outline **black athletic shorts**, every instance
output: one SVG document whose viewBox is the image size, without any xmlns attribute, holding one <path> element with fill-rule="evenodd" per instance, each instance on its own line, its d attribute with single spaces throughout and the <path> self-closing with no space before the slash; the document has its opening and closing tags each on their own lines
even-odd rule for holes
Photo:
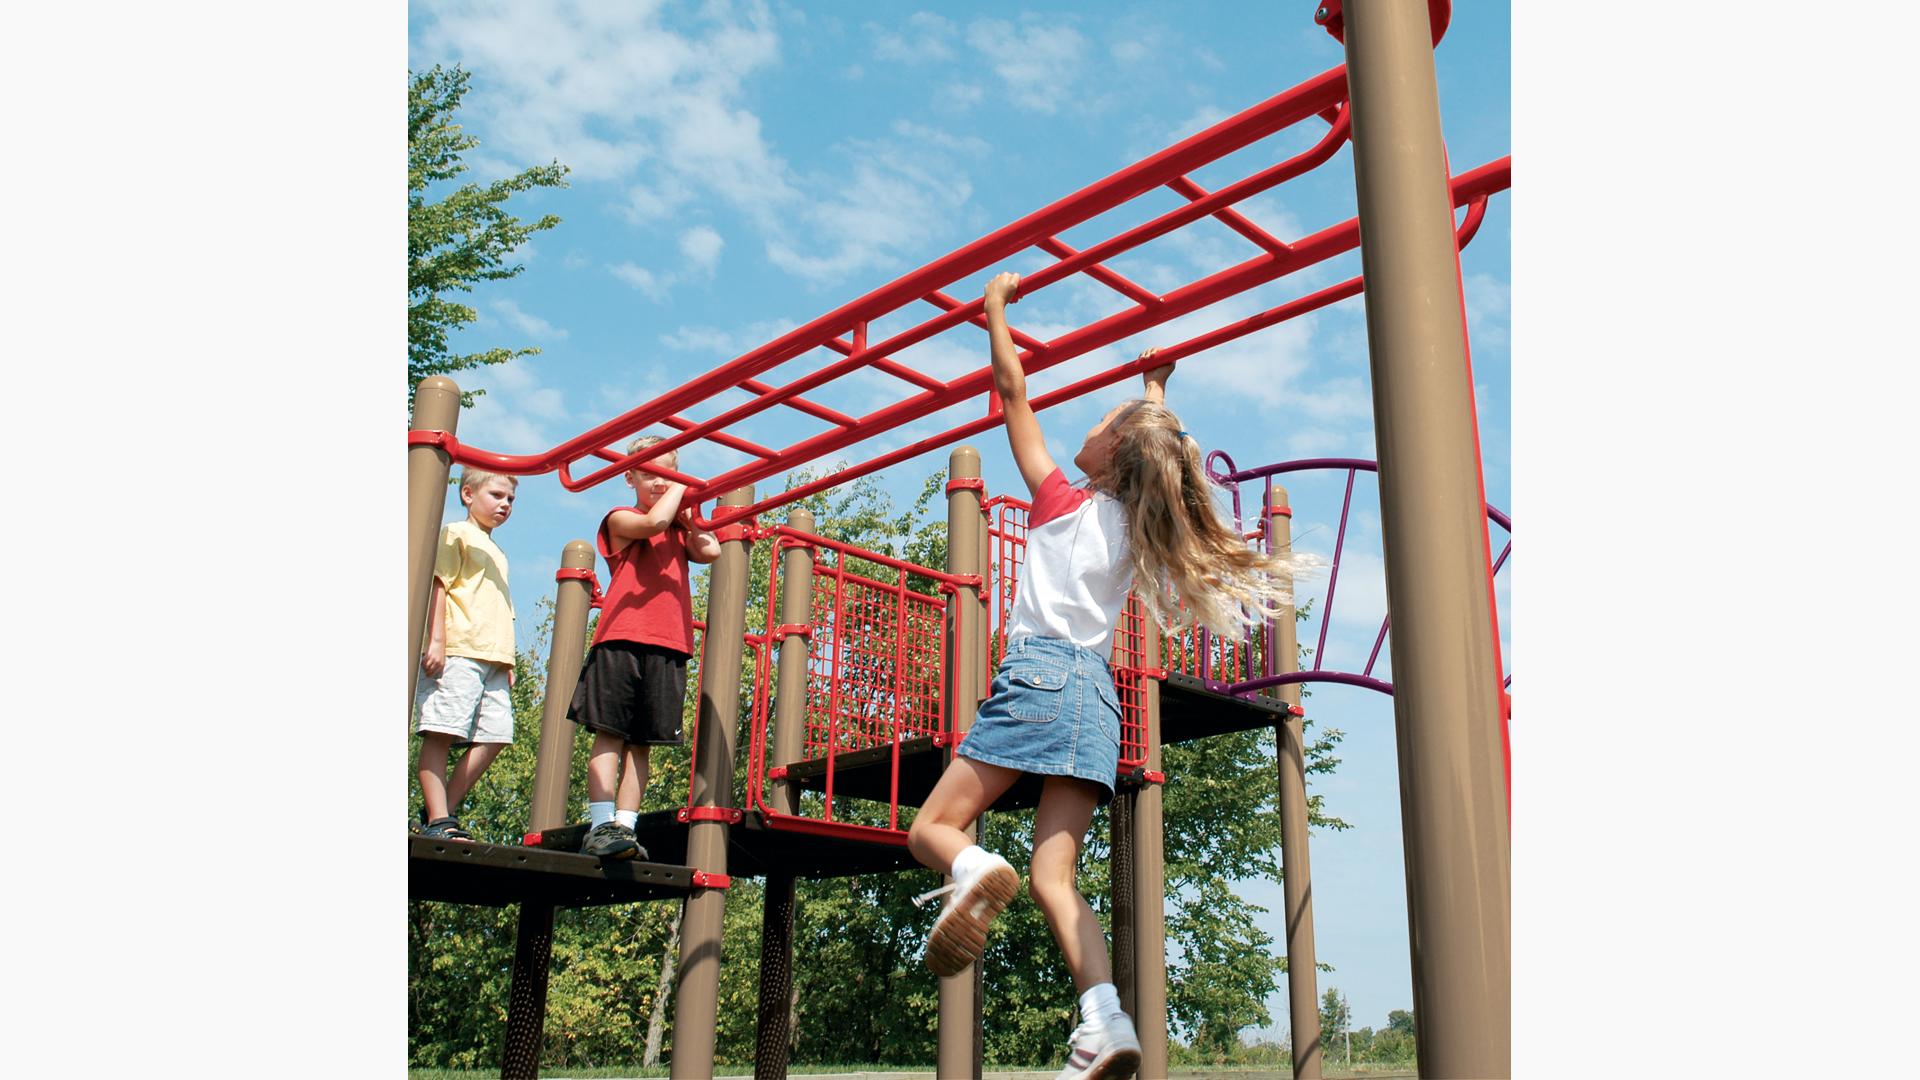
<svg viewBox="0 0 1920 1080">
<path fill-rule="evenodd" d="M 593 645 L 568 710 L 568 717 L 587 729 L 616 736 L 632 744 L 670 745 L 683 743 L 682 716 L 688 655 L 671 648 L 617 639 Z"/>
</svg>

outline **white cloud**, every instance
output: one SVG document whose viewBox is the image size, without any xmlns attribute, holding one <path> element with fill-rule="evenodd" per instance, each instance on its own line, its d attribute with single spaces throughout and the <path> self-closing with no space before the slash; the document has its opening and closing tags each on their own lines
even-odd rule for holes
<svg viewBox="0 0 1920 1080">
<path fill-rule="evenodd" d="M 565 329 L 556 327 L 545 320 L 524 311 L 513 301 L 505 299 L 496 299 L 489 304 L 493 311 L 523 333 L 538 339 L 557 340 L 565 339 L 569 334 Z"/>
<path fill-rule="evenodd" d="M 985 93 L 984 87 L 976 83 L 954 82 L 943 86 L 934 98 L 936 106 L 955 112 L 963 112 L 978 104 L 984 99 Z"/>
<path fill-rule="evenodd" d="M 724 245 L 724 240 L 718 232 L 709 226 L 700 225 L 686 231 L 680 238 L 679 247 L 694 269 L 707 276 L 712 276 Z"/>
<path fill-rule="evenodd" d="M 608 269 L 617 278 L 642 292 L 654 301 L 664 300 L 671 282 L 647 269 L 628 261 L 617 264 L 609 265 Z"/>
<path fill-rule="evenodd" d="M 1470 337 L 1473 344 L 1494 347 L 1505 347 L 1509 339 L 1510 285 L 1486 273 L 1474 273 L 1467 277 L 1463 290 Z"/>
<path fill-rule="evenodd" d="M 954 54 L 949 44 L 957 35 L 957 29 L 952 22 L 932 12 L 918 12 L 908 17 L 904 28 L 897 33 L 868 22 L 866 29 L 872 36 L 871 51 L 877 58 L 915 65 L 951 59 Z"/>
<path fill-rule="evenodd" d="M 970 24 L 967 31 L 968 42 L 988 60 L 1015 106 L 1024 110 L 1052 114 L 1071 96 L 1070 91 L 1084 65 L 1087 49 L 1086 40 L 1069 25 L 1049 25 L 1032 14 L 1022 16 L 1018 26 L 1005 20 L 983 19 Z"/>
</svg>

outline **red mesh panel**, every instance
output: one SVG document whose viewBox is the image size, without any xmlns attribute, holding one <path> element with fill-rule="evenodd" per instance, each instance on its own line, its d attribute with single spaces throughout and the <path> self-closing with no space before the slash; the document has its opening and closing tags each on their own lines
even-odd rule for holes
<svg viewBox="0 0 1920 1080">
<path fill-rule="evenodd" d="M 828 750 L 851 751 L 885 743 L 895 738 L 932 735 L 940 731 L 943 636 L 945 598 L 912 592 L 900 582 L 887 583 L 839 569 L 824 558 L 815 569 L 813 631 L 809 652 L 805 752 L 808 757 L 824 757 Z"/>
<path fill-rule="evenodd" d="M 1121 709 L 1121 737 L 1119 768 L 1124 771 L 1146 764 L 1149 749 L 1148 742 L 1145 661 L 1145 620 L 1144 607 L 1137 595 L 1130 594 L 1116 627 L 1110 661 Z"/>
</svg>

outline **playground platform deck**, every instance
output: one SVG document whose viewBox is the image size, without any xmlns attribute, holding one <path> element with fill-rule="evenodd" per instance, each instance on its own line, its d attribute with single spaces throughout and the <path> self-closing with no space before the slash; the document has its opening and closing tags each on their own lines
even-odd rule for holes
<svg viewBox="0 0 1920 1080">
<path fill-rule="evenodd" d="M 510 845 L 455 842 L 410 835 L 409 840 L 409 899 L 495 906 L 532 902 L 574 907 L 636 902 L 686 895 L 694 886 L 693 872 L 688 866 L 632 861 L 602 863 L 599 859 L 579 854 Z"/>
</svg>

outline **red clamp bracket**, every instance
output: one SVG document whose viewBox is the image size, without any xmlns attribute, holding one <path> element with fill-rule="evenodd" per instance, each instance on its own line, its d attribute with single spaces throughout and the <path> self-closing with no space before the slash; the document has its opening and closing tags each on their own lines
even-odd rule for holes
<svg viewBox="0 0 1920 1080">
<path fill-rule="evenodd" d="M 1283 505 L 1268 508 L 1268 515 L 1285 517 L 1290 519 L 1293 515 L 1290 506 Z"/>
<path fill-rule="evenodd" d="M 1150 783 L 1164 785 L 1166 781 L 1166 774 L 1162 771 L 1145 769 L 1142 765 L 1129 768 L 1118 769 L 1117 778 L 1119 785 L 1130 787 L 1142 786 Z"/>
<path fill-rule="evenodd" d="M 983 597 L 987 594 L 983 575 L 955 575 L 961 579 L 958 584 L 947 581 L 937 582 L 937 590 L 944 594 L 956 594 L 960 588 L 969 588 L 975 591 L 976 595 Z"/>
<path fill-rule="evenodd" d="M 1304 710 L 1300 705 L 1290 704 L 1286 706 L 1288 715 L 1294 717 L 1304 717 Z"/>
<path fill-rule="evenodd" d="M 931 743 L 936 748 L 944 748 L 950 746 L 957 746 L 964 737 L 964 732 L 958 735 L 949 731 L 937 731 L 931 737 Z"/>
<path fill-rule="evenodd" d="M 1314 12 L 1314 22 L 1322 26 L 1338 41 L 1344 44 L 1344 22 L 1342 10 L 1342 0 L 1322 0 Z M 1433 44 L 1437 46 L 1449 25 L 1452 5 L 1450 0 L 1428 0 L 1429 16 Z"/>
<path fill-rule="evenodd" d="M 724 890 L 730 888 L 731 880 L 730 875 L 696 870 L 692 874 L 692 881 L 694 886 L 700 888 L 708 888 Z"/>
<path fill-rule="evenodd" d="M 1137 669 L 1143 677 L 1164 681 L 1168 676 L 1170 670 L 1165 667 L 1142 667 Z"/>
<path fill-rule="evenodd" d="M 433 429 L 423 429 L 419 430 L 409 430 L 407 434 L 407 443 L 409 447 L 424 445 L 443 449 L 451 455 L 457 451 L 460 444 L 451 432 Z"/>
<path fill-rule="evenodd" d="M 816 545 L 808 541 L 795 537 L 780 534 L 776 546 L 778 551 L 783 551 L 791 549 L 803 549 L 811 553 L 815 552 Z"/>
<path fill-rule="evenodd" d="M 788 637 L 799 636 L 810 642 L 813 628 L 812 624 L 792 623 L 778 624 L 768 635 L 770 640 L 777 643 L 783 641 Z"/>
<path fill-rule="evenodd" d="M 676 811 L 676 820 L 682 823 L 709 821 L 716 821 L 728 824 L 737 824 L 743 819 L 743 813 L 740 809 L 725 807 L 699 807 L 689 808 L 683 807 Z"/>
<path fill-rule="evenodd" d="M 788 774 L 788 766 L 775 766 L 766 770 L 765 777 L 768 780 L 783 780 L 787 778 Z"/>
<path fill-rule="evenodd" d="M 743 521 L 721 526 L 713 530 L 713 534 L 720 543 L 743 541 L 749 544 L 762 535 L 756 518 L 748 518 Z"/>
<path fill-rule="evenodd" d="M 1163 785 L 1166 783 L 1166 775 L 1164 771 L 1152 770 L 1143 770 L 1141 776 L 1144 782 Z"/>
<path fill-rule="evenodd" d="M 965 490 L 977 491 L 984 493 L 985 487 L 983 478 L 953 478 L 946 485 L 946 493 L 950 495 L 956 491 Z"/>
<path fill-rule="evenodd" d="M 575 569 L 562 567 L 556 570 L 555 581 L 580 580 L 590 584 L 591 594 L 590 608 L 603 608 L 604 595 L 594 571 L 589 568 Z"/>
</svg>

